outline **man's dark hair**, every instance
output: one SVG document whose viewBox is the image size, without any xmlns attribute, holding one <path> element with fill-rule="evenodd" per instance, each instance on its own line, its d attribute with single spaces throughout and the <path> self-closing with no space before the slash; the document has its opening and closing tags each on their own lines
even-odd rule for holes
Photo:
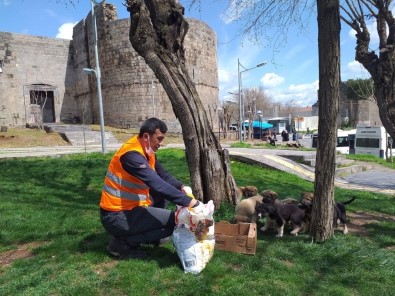
<svg viewBox="0 0 395 296">
<path fill-rule="evenodd" d="M 167 131 L 167 127 L 165 123 L 161 120 L 153 117 L 146 120 L 142 125 L 140 129 L 139 136 L 140 137 L 142 137 L 144 133 L 148 133 L 150 135 L 154 134 L 157 129 L 159 129 L 164 135 Z"/>
</svg>

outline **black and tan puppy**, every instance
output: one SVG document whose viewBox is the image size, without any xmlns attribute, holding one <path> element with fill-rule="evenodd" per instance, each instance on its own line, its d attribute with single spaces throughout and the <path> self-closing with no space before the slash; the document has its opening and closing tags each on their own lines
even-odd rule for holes
<svg viewBox="0 0 395 296">
<path fill-rule="evenodd" d="M 347 218 L 345 205 L 349 204 L 354 201 L 355 197 L 354 197 L 349 200 L 344 202 L 335 202 L 334 211 L 333 223 L 335 230 L 339 225 L 339 221 L 344 224 L 343 225 L 343 233 L 346 234 L 348 233 L 347 222 Z M 314 195 L 312 192 L 304 192 L 301 196 L 302 198 L 300 203 L 302 208 L 305 209 L 306 215 L 306 221 L 310 222 L 311 220 L 311 214 Z"/>
<path fill-rule="evenodd" d="M 269 190 L 264 190 L 266 191 L 262 191 L 261 194 L 263 197 L 263 198 L 262 202 L 272 204 L 298 204 L 298 200 L 295 199 L 290 197 L 283 199 L 279 199 L 277 193 L 273 191 Z"/>
<path fill-rule="evenodd" d="M 269 217 L 271 221 L 275 221 L 277 225 L 277 237 L 282 237 L 284 232 L 284 227 L 287 222 L 292 222 L 293 228 L 291 234 L 296 236 L 300 232 L 303 227 L 305 214 L 304 210 L 300 208 L 295 204 L 272 204 L 261 202 L 257 202 L 255 210 L 259 218 L 264 216 Z M 270 226 L 268 222 L 261 229 L 261 231 L 266 231 Z"/>
<path fill-rule="evenodd" d="M 278 194 L 276 192 L 269 190 L 265 190 L 261 192 L 262 200 L 262 202 L 271 204 L 275 204 L 278 198 Z"/>
<path fill-rule="evenodd" d="M 280 200 L 276 192 L 270 190 L 266 190 L 261 192 L 261 194 L 263 197 L 262 202 L 274 205 L 291 204 L 298 204 L 298 200 L 291 198 L 287 198 Z M 272 221 L 270 217 L 267 217 L 267 219 L 266 223 L 264 227 L 271 228 L 275 228 L 274 221 Z"/>
<path fill-rule="evenodd" d="M 354 197 L 349 200 L 345 202 L 336 202 L 335 204 L 334 211 L 334 215 L 333 224 L 335 229 L 338 227 L 339 221 L 343 223 L 344 228 L 343 229 L 343 233 L 346 234 L 348 233 L 347 222 L 346 210 L 345 205 L 350 204 L 353 200 L 354 202 L 355 197 Z"/>
</svg>

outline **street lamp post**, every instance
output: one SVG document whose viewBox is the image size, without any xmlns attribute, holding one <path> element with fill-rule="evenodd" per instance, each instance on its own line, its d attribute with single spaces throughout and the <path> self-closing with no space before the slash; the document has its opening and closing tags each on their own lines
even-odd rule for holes
<svg viewBox="0 0 395 296">
<path fill-rule="evenodd" d="M 259 120 L 260 136 L 260 140 L 262 140 L 262 111 L 258 110 L 257 112 L 259 116 Z"/>
<path fill-rule="evenodd" d="M 97 30 L 96 17 L 94 11 L 94 5 L 100 4 L 105 1 L 99 3 L 94 0 L 90 0 L 91 6 L 92 21 L 94 40 L 94 46 L 96 69 L 84 68 L 83 71 L 89 74 L 94 73 L 96 78 L 97 84 L 98 99 L 99 109 L 100 123 L 101 131 L 102 149 L 102 153 L 106 153 L 106 143 L 104 123 L 103 108 L 102 98 L 101 85 L 101 75 L 99 63 L 98 51 L 97 34 Z"/>
<path fill-rule="evenodd" d="M 240 62 L 238 58 L 238 78 L 239 98 L 239 109 L 240 129 L 240 142 L 246 141 L 245 140 L 245 136 L 244 115 L 244 102 L 242 96 L 242 73 L 246 72 L 253 69 L 266 65 L 267 62 L 263 62 L 258 64 L 254 67 L 246 69 Z M 245 70 L 241 71 L 240 72 L 240 68 L 241 67 Z"/>
</svg>

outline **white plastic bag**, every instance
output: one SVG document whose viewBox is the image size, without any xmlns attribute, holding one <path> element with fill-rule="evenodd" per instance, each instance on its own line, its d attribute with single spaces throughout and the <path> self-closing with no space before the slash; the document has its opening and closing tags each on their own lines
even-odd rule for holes
<svg viewBox="0 0 395 296">
<path fill-rule="evenodd" d="M 197 215 L 190 209 L 186 207 L 177 207 L 176 216 L 176 229 L 174 230 L 172 240 L 184 269 L 185 273 L 192 273 L 197 274 L 201 272 L 212 257 L 214 252 L 215 243 L 213 215 L 214 211 L 214 206 L 212 201 L 209 201 L 209 203 L 205 204 L 205 210 Z"/>
</svg>

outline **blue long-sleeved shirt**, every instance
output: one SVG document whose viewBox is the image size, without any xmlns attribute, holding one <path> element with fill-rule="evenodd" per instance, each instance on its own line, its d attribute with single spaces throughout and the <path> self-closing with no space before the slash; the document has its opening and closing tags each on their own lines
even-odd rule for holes
<svg viewBox="0 0 395 296">
<path fill-rule="evenodd" d="M 182 183 L 165 170 L 158 160 L 155 155 L 156 160 L 155 165 L 155 171 L 150 167 L 147 159 L 139 153 L 134 151 L 129 151 L 122 155 L 120 159 L 123 169 L 130 174 L 144 182 L 150 189 L 150 191 L 158 193 L 166 199 L 180 206 L 188 206 L 191 200 L 191 198 L 181 191 Z"/>
</svg>

